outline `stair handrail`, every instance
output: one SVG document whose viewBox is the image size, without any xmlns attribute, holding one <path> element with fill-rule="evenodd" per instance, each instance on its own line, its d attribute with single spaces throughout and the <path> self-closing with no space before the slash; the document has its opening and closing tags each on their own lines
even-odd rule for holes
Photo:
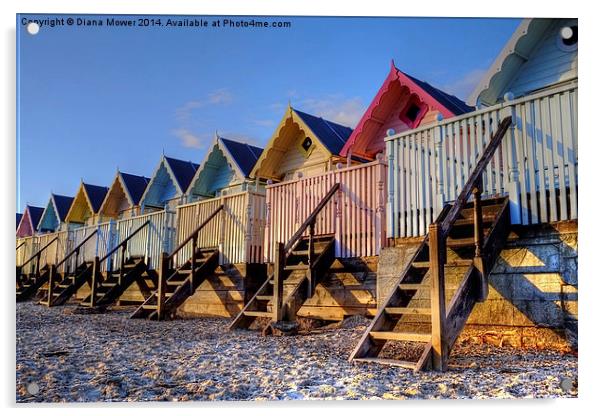
<svg viewBox="0 0 602 416">
<path fill-rule="evenodd" d="M 79 253 L 81 247 L 92 237 L 97 233 L 98 229 L 94 229 L 92 232 L 73 249 L 59 262 L 55 265 L 56 269 L 57 269 L 65 262 L 74 254 Z"/>
<path fill-rule="evenodd" d="M 16 250 L 17 250 L 21 247 L 27 243 L 24 241 L 22 242 L 18 245 L 16 246 Z"/>
<path fill-rule="evenodd" d="M 187 245 L 190 241 L 194 239 L 203 228 L 222 210 L 224 209 L 224 204 L 221 204 L 192 232 L 188 236 L 188 237 L 179 244 L 165 259 L 170 259 Z"/>
<path fill-rule="evenodd" d="M 109 258 L 119 249 L 125 250 L 130 239 L 132 238 L 144 228 L 150 224 L 150 220 L 146 220 L 145 222 L 138 227 L 135 231 L 130 234 L 106 254 L 101 258 L 100 258 L 98 262 L 101 263 Z"/>
<path fill-rule="evenodd" d="M 307 228 L 314 225 L 317 218 L 317 216 L 320 212 L 334 195 L 340 187 L 340 183 L 336 182 L 330 189 L 327 193 L 320 201 L 317 206 L 313 209 L 311 213 L 302 224 L 299 228 L 293 235 L 286 244 L 283 249 L 285 253 L 289 252 L 294 245 L 301 237 Z"/>
<path fill-rule="evenodd" d="M 462 208 L 468 200 L 475 187 L 482 188 L 482 177 L 484 170 L 491 160 L 502 141 L 508 129 L 512 123 L 512 116 L 506 116 L 500 123 L 497 130 L 484 150 L 482 155 L 475 166 L 461 191 L 450 210 L 441 223 L 441 238 L 446 238 L 451 230 L 453 224 L 458 218 Z"/>
<path fill-rule="evenodd" d="M 40 257 L 42 252 L 48 248 L 53 243 L 58 240 L 58 236 L 55 236 L 53 239 L 31 256 L 28 260 L 23 263 L 20 267 L 23 267 L 30 262 L 36 258 Z"/>
</svg>

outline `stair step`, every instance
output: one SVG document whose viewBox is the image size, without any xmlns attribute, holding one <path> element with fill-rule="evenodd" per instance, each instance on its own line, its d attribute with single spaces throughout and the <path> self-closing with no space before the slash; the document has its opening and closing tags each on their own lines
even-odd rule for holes
<svg viewBox="0 0 602 416">
<path fill-rule="evenodd" d="M 272 317 L 273 315 L 273 313 L 272 312 L 252 311 L 246 311 L 242 313 L 246 316 L 253 317 Z"/>
<path fill-rule="evenodd" d="M 256 300 L 265 301 L 269 301 L 273 299 L 273 296 L 269 295 L 257 295 L 256 298 Z"/>
<path fill-rule="evenodd" d="M 286 266 L 285 265 L 284 270 L 294 270 L 292 271 L 299 270 L 308 270 L 309 268 L 310 267 L 306 264 L 300 264 L 296 265 L 292 265 Z"/>
<path fill-rule="evenodd" d="M 411 369 L 416 369 L 416 364 L 415 362 L 395 360 L 393 359 L 388 359 L 376 357 L 366 357 L 364 358 L 356 358 L 353 360 L 354 362 L 371 363 L 394 366 Z"/>
<path fill-rule="evenodd" d="M 404 314 L 413 315 L 431 315 L 431 309 L 429 308 L 402 307 L 386 307 L 385 312 L 389 315 L 406 315 Z"/>
<path fill-rule="evenodd" d="M 452 267 L 468 267 L 472 265 L 473 261 L 472 259 L 459 259 L 457 260 L 451 261 L 445 264 L 445 266 Z M 419 269 L 426 269 L 430 268 L 430 262 L 426 261 L 422 262 L 414 262 L 412 263 L 412 267 Z"/>
<path fill-rule="evenodd" d="M 308 256 L 309 254 L 309 250 L 296 250 L 291 252 L 291 254 L 295 256 Z"/>
<path fill-rule="evenodd" d="M 474 219 L 472 218 L 463 218 L 456 220 L 453 224 L 453 226 L 461 226 L 474 225 Z M 491 224 L 495 220 L 496 216 L 492 215 L 484 215 L 482 218 L 482 222 L 485 224 Z"/>
<path fill-rule="evenodd" d="M 374 332 L 370 332 L 370 337 L 377 340 L 398 341 L 405 341 L 426 342 L 430 342 L 432 338 L 430 334 L 413 333 L 397 332 L 387 331 L 389 332 L 372 331 Z"/>
<path fill-rule="evenodd" d="M 118 286 L 118 282 L 103 282 L 101 285 L 101 287 L 106 287 L 111 288 L 117 286 Z"/>
<path fill-rule="evenodd" d="M 145 304 L 141 305 L 141 307 L 146 310 L 155 310 L 157 309 L 157 305 L 149 304 Z"/>
<path fill-rule="evenodd" d="M 166 285 L 173 286 L 180 286 L 188 281 L 188 279 L 182 280 L 177 280 L 171 279 L 166 281 Z"/>
<path fill-rule="evenodd" d="M 398 285 L 398 289 L 405 291 L 417 290 L 426 289 L 430 289 L 431 285 L 422 283 L 402 283 Z"/>
<path fill-rule="evenodd" d="M 447 248 L 459 248 L 475 246 L 475 242 L 473 237 L 470 237 L 466 238 L 460 238 L 456 239 L 448 238 L 446 244 Z"/>
</svg>

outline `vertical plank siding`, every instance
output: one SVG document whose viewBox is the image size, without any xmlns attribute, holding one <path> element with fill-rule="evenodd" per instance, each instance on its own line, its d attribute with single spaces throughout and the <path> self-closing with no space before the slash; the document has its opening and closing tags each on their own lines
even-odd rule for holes
<svg viewBox="0 0 602 416">
<path fill-rule="evenodd" d="M 187 239 L 191 233 L 215 211 L 221 204 L 225 208 L 200 231 L 197 246 L 201 248 L 220 247 L 220 264 L 253 263 L 261 263 L 263 259 L 263 238 L 266 218 L 265 197 L 260 191 L 250 190 L 239 193 L 235 193 L 193 203 L 179 206 L 177 216 L 177 245 Z M 180 265 L 189 259 L 192 253 L 192 245 L 188 244 L 177 256 L 175 264 Z"/>
<path fill-rule="evenodd" d="M 577 218 L 577 85 L 575 83 L 497 105 L 386 138 L 388 169 L 387 236 L 395 238 L 425 235 L 429 224 L 433 222 L 445 203 L 455 200 L 484 148 L 504 116 L 513 115 L 514 123 L 484 174 L 484 196 L 509 195 L 513 213 L 512 222 L 518 224 L 536 224 Z"/>
<path fill-rule="evenodd" d="M 327 204 L 316 218 L 315 235 L 335 234 L 335 255 L 342 258 L 378 255 L 383 244 L 385 232 L 384 211 L 386 196 L 386 162 L 378 161 L 336 170 L 313 176 L 298 178 L 294 180 L 266 186 L 266 215 L 265 250 L 264 257 L 266 262 L 272 262 L 276 243 L 286 243 L 297 230 L 335 183 L 341 183 L 339 191 Z"/>
</svg>

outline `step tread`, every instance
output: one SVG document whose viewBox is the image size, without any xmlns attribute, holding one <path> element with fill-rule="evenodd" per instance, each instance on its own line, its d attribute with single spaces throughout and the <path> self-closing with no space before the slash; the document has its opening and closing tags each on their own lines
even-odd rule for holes
<svg viewBox="0 0 602 416">
<path fill-rule="evenodd" d="M 417 315 L 431 315 L 431 308 L 402 307 L 386 307 L 385 312 L 390 315 L 402 315 L 406 314 Z"/>
<path fill-rule="evenodd" d="M 397 286 L 401 290 L 413 290 L 430 289 L 431 285 L 430 284 L 422 283 L 402 283 Z"/>
<path fill-rule="evenodd" d="M 387 365 L 394 366 L 411 369 L 416 369 L 417 363 L 409 361 L 405 361 L 390 359 L 375 357 L 365 357 L 363 358 L 354 358 L 353 360 L 354 362 L 369 363 L 373 363 Z"/>
<path fill-rule="evenodd" d="M 284 270 L 305 270 L 309 269 L 309 265 L 305 264 L 300 264 L 296 265 L 289 265 L 284 267 Z"/>
<path fill-rule="evenodd" d="M 255 298 L 258 300 L 265 301 L 269 301 L 273 299 L 273 296 L 269 295 L 257 295 Z"/>
<path fill-rule="evenodd" d="M 379 340 L 402 341 L 430 342 L 432 338 L 430 333 L 427 334 L 417 333 L 399 332 L 387 331 L 370 331 L 370 338 Z"/>
<path fill-rule="evenodd" d="M 273 315 L 273 313 L 271 312 L 257 311 L 245 311 L 242 313 L 246 316 L 255 317 L 272 317 Z"/>
<path fill-rule="evenodd" d="M 458 259 L 460 260 L 456 260 L 445 263 L 445 266 L 452 267 L 460 267 L 471 266 L 474 260 L 470 259 Z M 415 268 L 423 269 L 426 268 L 430 268 L 430 262 L 428 261 L 423 261 L 421 262 L 413 262 L 412 265 Z"/>
</svg>

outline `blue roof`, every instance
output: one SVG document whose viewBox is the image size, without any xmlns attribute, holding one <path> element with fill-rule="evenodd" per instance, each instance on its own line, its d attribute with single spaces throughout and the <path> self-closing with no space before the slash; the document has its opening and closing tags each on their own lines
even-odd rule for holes
<svg viewBox="0 0 602 416">
<path fill-rule="evenodd" d="M 166 156 L 165 159 L 169 165 L 171 170 L 175 177 L 181 190 L 184 192 L 186 191 L 197 170 L 199 165 L 194 163 L 190 161 L 184 161 L 177 159 L 171 158 Z"/>
<path fill-rule="evenodd" d="M 99 210 L 109 189 L 108 187 L 99 186 L 83 183 L 86 193 L 92 205 L 93 213 L 97 213 Z"/>
<path fill-rule="evenodd" d="M 23 214 L 19 213 L 16 213 L 16 226 L 18 229 L 18 226 L 21 220 Z"/>
<path fill-rule="evenodd" d="M 464 101 L 437 88 L 406 73 L 402 71 L 400 71 L 436 100 L 444 106 L 450 111 L 456 115 L 460 115 L 469 112 L 474 111 L 473 107 L 467 105 Z"/>
<path fill-rule="evenodd" d="M 58 214 L 60 222 L 64 222 L 68 212 L 72 204 L 74 198 L 57 194 L 53 194 L 54 204 Z"/>
<path fill-rule="evenodd" d="M 303 112 L 293 109 L 298 116 L 300 117 L 316 136 L 327 148 L 332 154 L 339 154 L 344 145 L 351 134 L 353 130 L 350 128 Z"/>
<path fill-rule="evenodd" d="M 144 176 L 135 175 L 127 173 L 120 172 L 121 177 L 123 181 L 124 185 L 127 189 L 127 191 L 133 200 L 133 205 L 138 205 L 143 194 L 147 186 L 151 179 Z"/>
<path fill-rule="evenodd" d="M 33 229 L 36 230 L 39 223 L 44 210 L 44 208 L 32 206 L 28 205 L 27 208 L 29 211 L 29 215 L 31 222 L 33 225 Z"/>
<path fill-rule="evenodd" d="M 264 149 L 244 143 L 238 142 L 220 137 L 220 138 L 235 161 L 241 169 L 245 177 L 249 177 L 250 173 Z"/>
</svg>

